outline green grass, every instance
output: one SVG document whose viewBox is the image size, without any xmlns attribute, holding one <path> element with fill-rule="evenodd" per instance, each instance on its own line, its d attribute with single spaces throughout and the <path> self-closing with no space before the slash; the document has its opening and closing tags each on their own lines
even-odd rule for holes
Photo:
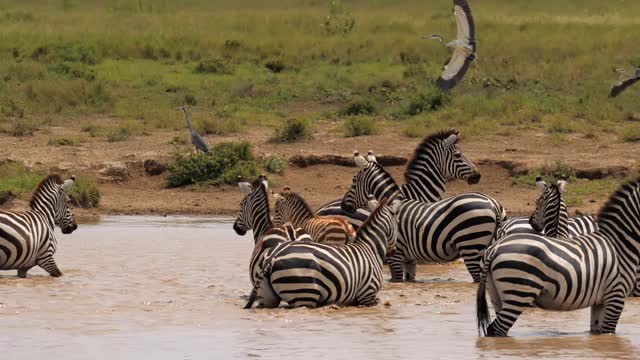
<svg viewBox="0 0 640 360">
<path fill-rule="evenodd" d="M 344 123 L 344 135 L 347 137 L 354 137 L 372 135 L 379 133 L 379 127 L 377 123 L 375 118 L 371 117 L 363 116 L 353 116 L 346 119 Z"/>
<path fill-rule="evenodd" d="M 59 137 L 57 138 L 50 138 L 48 141 L 48 145 L 51 146 L 77 146 L 81 143 L 79 138 L 71 137 Z"/>
<path fill-rule="evenodd" d="M 95 208 L 99 206 L 101 198 L 101 195 L 97 187 L 95 175 L 89 174 L 76 175 L 76 180 L 73 186 L 69 189 L 68 193 L 72 203 L 76 206 L 84 208 Z"/>
<path fill-rule="evenodd" d="M 32 191 L 41 179 L 42 180 L 43 176 L 26 167 L 21 164 L 12 162 L 6 162 L 4 163 L 0 163 L 0 196 L 6 199 L 9 194 L 12 197 L 18 197 L 25 193 Z"/>
<path fill-rule="evenodd" d="M 82 118 L 100 114 L 131 120 L 146 128 L 183 128 L 183 117 L 174 107 L 188 103 L 202 113 L 224 113 L 224 118 L 241 124 L 278 126 L 287 118 L 317 118 L 328 109 L 338 109 L 338 118 L 350 114 L 349 105 L 364 99 L 380 117 L 409 121 L 426 113 L 434 113 L 433 122 L 465 128 L 465 135 L 472 136 L 536 129 L 553 133 L 592 133 L 616 127 L 636 105 L 640 87 L 632 87 L 616 99 L 607 99 L 608 87 L 618 78 L 614 68 L 640 66 L 640 2 L 620 0 L 516 1 L 488 0 L 472 5 L 477 28 L 479 59 L 471 68 L 462 83 L 445 98 L 434 92 L 432 84 L 450 53 L 440 44 L 420 37 L 437 31 L 452 39 L 456 30 L 449 3 L 414 0 L 357 0 L 337 2 L 319 0 L 161 1 L 140 0 L 51 2 L 42 0 L 14 1 L 0 0 L 0 20 L 3 39 L 0 46 L 0 124 L 21 119 L 50 118 L 65 124 L 70 114 Z M 406 134 L 420 133 L 421 125 L 403 124 Z M 313 104 L 311 113 L 299 104 Z"/>
</svg>

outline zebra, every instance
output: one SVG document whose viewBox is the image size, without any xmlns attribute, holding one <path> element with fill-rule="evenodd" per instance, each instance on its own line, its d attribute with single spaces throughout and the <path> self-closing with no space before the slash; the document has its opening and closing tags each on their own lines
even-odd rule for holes
<svg viewBox="0 0 640 360">
<path fill-rule="evenodd" d="M 58 226 L 64 234 L 69 234 L 76 230 L 78 226 L 71 212 L 69 204 L 70 200 L 66 190 L 74 183 L 73 178 L 64 182 L 59 175 L 53 174 L 41 180 L 34 190 L 29 204 L 30 210 L 22 212 L 0 211 L 0 270 L 17 270 L 18 277 L 25 278 L 29 270 L 36 265 L 42 268 L 53 277 L 58 277 L 62 275 L 53 257 L 57 249 L 57 241 L 53 227 Z"/>
<path fill-rule="evenodd" d="M 376 163 L 371 163 L 352 178 L 353 182 L 342 203 L 343 208 L 347 213 L 368 203 L 368 194 L 373 194 L 377 199 L 388 198 L 402 199 L 398 204 L 397 216 L 399 220 L 399 231 L 398 248 L 396 254 L 388 259 L 393 282 L 402 281 L 404 272 L 404 280 L 415 280 L 415 262 L 439 263 L 451 261 L 462 258 L 474 282 L 479 282 L 481 269 L 480 262 L 482 254 L 493 238 L 497 227 L 506 219 L 506 213 L 503 207 L 494 199 L 478 193 L 465 193 L 432 203 L 428 203 L 404 198 L 400 188 L 386 171 Z"/>
<path fill-rule="evenodd" d="M 317 307 L 332 304 L 351 306 L 361 305 L 369 307 L 378 303 L 377 292 L 381 289 L 383 280 L 382 270 L 385 257 L 394 251 L 398 232 L 393 206 L 388 206 L 385 198 L 358 231 L 354 243 L 337 245 L 322 244 L 307 242 L 289 242 L 278 245 L 265 261 L 265 267 L 256 286 L 257 290 L 253 292 L 245 308 L 250 308 L 257 297 L 261 298 L 265 307 L 276 308 L 282 300 L 286 302 L 292 307 Z"/>
<path fill-rule="evenodd" d="M 274 216 L 273 221 L 275 225 L 281 225 L 290 222 L 293 226 L 302 228 L 312 237 L 315 242 L 330 244 L 342 244 L 350 242 L 355 238 L 355 231 L 351 224 L 342 217 L 336 216 L 316 216 L 307 203 L 299 194 L 288 191 L 281 194 L 277 193 L 271 193 L 276 200 L 274 207 Z"/>
<path fill-rule="evenodd" d="M 596 220 L 593 216 L 583 215 L 573 218 L 569 218 L 562 194 L 566 191 L 567 184 L 566 180 L 562 179 L 558 180 L 556 186 L 549 186 L 539 175 L 536 179 L 536 186 L 541 192 L 538 201 L 542 201 L 545 197 L 550 197 L 554 199 L 558 202 L 558 206 L 553 208 L 552 214 L 544 224 L 540 230 L 536 230 L 531 226 L 529 217 L 519 217 L 511 218 L 501 225 L 498 230 L 496 238 L 499 239 L 508 235 L 519 233 L 544 234 L 549 237 L 575 237 L 580 235 L 592 233 L 597 230 L 597 224 Z"/>
<path fill-rule="evenodd" d="M 408 161 L 405 173 L 405 184 L 401 187 L 401 191 L 405 198 L 426 202 L 433 202 L 441 200 L 445 190 L 447 180 L 456 179 L 465 181 L 469 184 L 477 184 L 481 176 L 476 166 L 470 161 L 466 157 L 457 145 L 460 134 L 458 129 L 446 129 L 426 136 L 416 148 L 412 158 Z M 359 208 L 352 214 L 345 213 L 341 206 L 342 199 L 337 199 L 323 206 L 316 211 L 316 215 L 330 215 L 345 216 L 356 230 L 368 216 L 369 212 L 363 208 Z"/>
<path fill-rule="evenodd" d="M 640 178 L 621 185 L 610 197 L 597 216 L 598 228 L 596 232 L 570 239 L 552 238 L 534 234 L 514 234 L 501 239 L 487 249 L 483 258 L 484 270 L 478 289 L 476 302 L 478 330 L 486 336 L 505 336 L 525 308 L 533 304 L 542 309 L 567 311 L 591 307 L 591 333 L 614 333 L 624 305 L 625 296 L 631 293 L 636 282 L 636 271 L 640 262 Z M 496 312 L 496 318 L 491 323 L 486 296 L 488 292 Z M 532 222 L 536 223 L 540 217 L 532 217 Z M 546 205 L 541 202 L 536 205 L 540 207 Z"/>
<path fill-rule="evenodd" d="M 302 229 L 293 227 L 290 223 L 285 224 L 281 226 L 274 226 L 270 216 L 270 210 L 269 199 L 267 191 L 268 183 L 266 179 L 257 179 L 251 186 L 246 189 L 240 188 L 244 196 L 240 203 L 240 212 L 235 221 L 233 227 L 234 231 L 240 236 L 244 236 L 249 230 L 253 230 L 254 240 L 254 248 L 250 260 L 249 267 L 251 283 L 255 285 L 256 280 L 261 271 L 264 259 L 269 253 L 274 248 L 281 243 L 291 241 L 311 241 L 311 237 Z M 248 188 L 251 192 L 246 192 Z"/>
</svg>

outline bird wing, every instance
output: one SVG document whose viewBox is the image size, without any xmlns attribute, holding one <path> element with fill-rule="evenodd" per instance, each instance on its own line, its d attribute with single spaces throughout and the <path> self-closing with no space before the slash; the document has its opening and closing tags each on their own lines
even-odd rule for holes
<svg viewBox="0 0 640 360">
<path fill-rule="evenodd" d="M 209 148 L 207 143 L 206 142 L 199 134 L 192 130 L 191 137 L 193 145 L 203 152 L 207 153 L 209 152 Z"/>
<path fill-rule="evenodd" d="M 463 42 L 469 44 L 475 52 L 475 27 L 474 22 L 469 5 L 467 4 L 466 0 L 453 0 L 454 7 L 453 5 L 454 16 L 456 20 L 457 30 L 456 40 L 459 42 Z"/>
<path fill-rule="evenodd" d="M 467 71 L 471 62 L 474 57 L 473 53 L 470 54 L 469 51 L 461 47 L 456 47 L 450 60 L 436 82 L 437 87 L 444 91 L 446 91 L 452 88 L 463 78 Z"/>
<path fill-rule="evenodd" d="M 640 76 L 634 76 L 621 81 L 615 84 L 611 89 L 609 96 L 611 97 L 615 97 L 618 95 L 628 87 L 639 81 L 640 81 Z"/>
</svg>

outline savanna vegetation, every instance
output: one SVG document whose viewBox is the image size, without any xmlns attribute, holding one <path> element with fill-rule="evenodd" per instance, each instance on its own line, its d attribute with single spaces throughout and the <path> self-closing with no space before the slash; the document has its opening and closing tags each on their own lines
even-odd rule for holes
<svg viewBox="0 0 640 360">
<path fill-rule="evenodd" d="M 450 1 L 398 0 L 283 0 L 279 1 L 249 0 L 186 1 L 114 0 L 0 1 L 0 77 L 0 131 L 26 137 L 42 124 L 80 123 L 94 119 L 86 133 L 112 141 L 124 141 L 133 133 L 185 126 L 176 105 L 190 105 L 196 127 L 210 134 L 238 132 L 250 124 L 277 128 L 292 118 L 312 122 L 323 119 L 351 119 L 342 127 L 347 136 L 369 133 L 361 129 L 391 125 L 414 137 L 444 126 L 463 126 L 468 137 L 491 133 L 512 134 L 531 129 L 550 132 L 559 143 L 569 132 L 594 136 L 601 131 L 616 132 L 621 141 L 637 141 L 637 126 L 627 121 L 630 112 L 637 111 L 638 87 L 613 100 L 607 98 L 608 87 L 617 79 L 616 67 L 640 66 L 640 1 L 555 0 L 471 1 L 476 21 L 479 59 L 467 75 L 464 82 L 445 97 L 430 85 L 450 53 L 438 43 L 420 38 L 435 31 L 451 39 L 456 31 Z M 101 128 L 93 121 L 103 115 L 125 123 L 114 129 Z"/>
</svg>

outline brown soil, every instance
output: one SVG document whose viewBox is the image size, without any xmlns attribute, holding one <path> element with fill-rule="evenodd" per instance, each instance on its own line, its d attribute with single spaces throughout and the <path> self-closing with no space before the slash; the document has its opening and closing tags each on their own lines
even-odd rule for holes
<svg viewBox="0 0 640 360">
<path fill-rule="evenodd" d="M 596 177 L 610 172 L 626 174 L 632 169 L 636 169 L 640 153 L 640 144 L 620 143 L 611 136 L 603 133 L 598 139 L 589 139 L 579 135 L 569 135 L 565 144 L 549 145 L 548 134 L 531 132 L 515 136 L 490 136 L 465 139 L 463 128 L 460 146 L 467 156 L 479 166 L 483 178 L 479 184 L 471 186 L 459 181 L 450 183 L 447 190 L 449 195 L 470 191 L 479 192 L 495 197 L 513 214 L 529 213 L 536 193 L 533 187 L 512 185 L 512 173 L 537 167 L 559 160 Z M 133 137 L 123 142 L 110 143 L 101 138 L 91 138 L 76 128 L 51 127 L 39 131 L 32 137 L 18 138 L 0 134 L 0 160 L 9 159 L 23 162 L 27 165 L 46 170 L 61 168 L 71 172 L 94 171 L 105 161 L 128 161 L 139 164 L 146 159 L 167 159 L 175 148 L 170 142 L 176 135 L 187 140 L 186 131 L 156 130 L 150 135 Z M 237 212 L 241 195 L 236 187 L 165 189 L 163 176 L 144 176 L 141 166 L 133 169 L 129 181 L 118 183 L 100 183 L 99 188 L 103 196 L 100 208 L 79 213 L 90 214 L 114 213 L 121 214 L 193 214 L 232 215 Z M 266 128 L 259 128 L 234 136 L 206 136 L 210 145 L 223 141 L 246 140 L 251 142 L 259 156 L 276 154 L 288 157 L 296 155 L 332 155 L 350 156 L 355 148 L 364 151 L 372 149 L 378 154 L 410 157 L 420 139 L 405 137 L 389 126 L 384 135 L 353 138 L 344 138 L 332 131 L 340 124 L 325 122 L 317 126 L 315 139 L 304 143 L 286 144 L 274 144 L 267 141 L 273 132 Z M 304 196 L 315 207 L 342 196 L 350 183 L 356 168 L 332 165 L 315 165 L 304 168 L 290 166 L 283 176 L 269 175 L 272 187 L 277 190 L 287 185 Z M 50 137 L 78 136 L 84 139 L 79 147 L 58 147 L 46 145 Z M 586 203 L 580 210 L 591 213 L 596 212 L 605 199 L 601 196 Z M 398 181 L 402 182 L 403 166 L 387 167 Z M 15 201 L 9 206 L 16 208 L 24 207 L 24 201 Z"/>
</svg>

